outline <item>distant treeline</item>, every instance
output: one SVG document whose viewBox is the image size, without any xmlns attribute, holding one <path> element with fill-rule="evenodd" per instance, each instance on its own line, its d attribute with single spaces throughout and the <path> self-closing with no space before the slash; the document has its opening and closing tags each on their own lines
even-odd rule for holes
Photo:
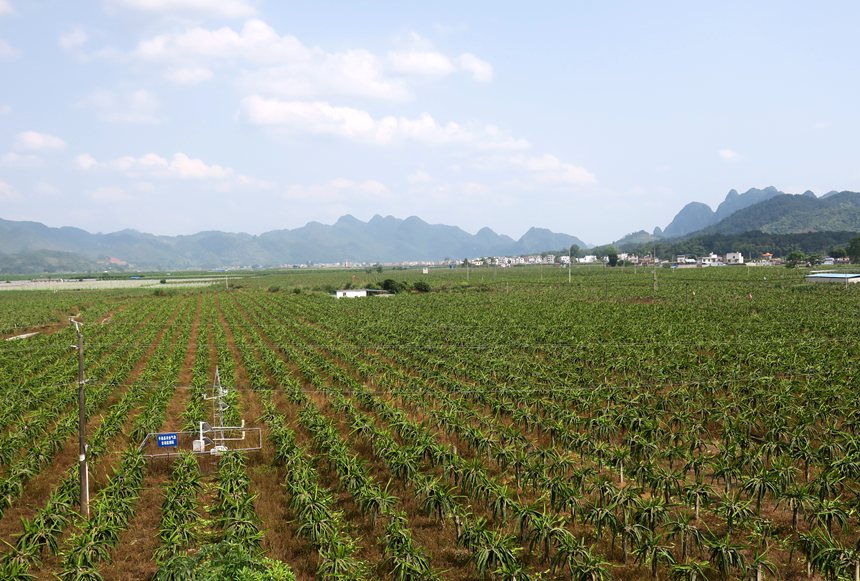
<svg viewBox="0 0 860 581">
<path fill-rule="evenodd" d="M 762 253 L 768 252 L 777 257 L 783 257 L 794 251 L 799 251 L 805 254 L 813 254 L 828 255 L 833 248 L 845 248 L 852 239 L 858 237 L 859 233 L 848 231 L 831 231 L 794 234 L 773 234 L 756 231 L 739 234 L 700 234 L 685 238 L 662 240 L 644 244 L 631 245 L 620 248 L 621 251 L 645 255 L 656 251 L 657 256 L 663 259 L 668 259 L 680 254 L 702 256 L 712 252 L 723 255 L 728 252 L 741 252 L 747 259 L 760 257 Z"/>
</svg>

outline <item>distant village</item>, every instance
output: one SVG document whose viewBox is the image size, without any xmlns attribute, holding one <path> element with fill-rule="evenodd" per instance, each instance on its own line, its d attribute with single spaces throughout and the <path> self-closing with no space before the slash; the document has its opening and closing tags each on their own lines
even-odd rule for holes
<svg viewBox="0 0 860 581">
<path fill-rule="evenodd" d="M 530 255 L 514 256 L 476 257 L 463 260 L 419 261 L 410 261 L 386 263 L 376 263 L 344 262 L 312 265 L 316 267 L 354 268 L 383 266 L 388 267 L 448 267 L 453 268 L 458 266 L 507 268 L 517 266 L 546 265 L 567 267 L 569 265 L 607 265 L 613 262 L 609 256 L 600 256 L 593 254 L 577 257 L 564 254 L 541 253 Z M 656 258 L 650 254 L 618 253 L 615 262 L 616 266 L 665 266 L 675 268 L 691 268 L 714 267 L 743 265 L 748 266 L 777 266 L 786 264 L 786 258 L 776 257 L 770 253 L 764 253 L 755 257 L 746 257 L 740 252 L 731 252 L 721 255 L 712 252 L 704 256 L 677 255 L 671 260 Z M 850 263 L 848 258 L 823 257 L 822 260 L 808 266 L 844 264 Z"/>
<path fill-rule="evenodd" d="M 648 266 L 670 266 L 674 268 L 695 268 L 739 265 L 760 266 L 785 265 L 785 258 L 775 258 L 770 252 L 751 259 L 745 258 L 741 252 L 730 252 L 723 255 L 712 253 L 702 256 L 682 255 L 676 255 L 673 260 L 663 260 L 648 254 L 642 256 L 632 253 L 617 253 L 617 265 Z M 485 265 L 504 267 L 520 265 L 551 264 L 566 266 L 571 263 L 589 265 L 607 264 L 611 262 L 610 256 L 587 255 L 572 258 L 568 255 L 541 254 L 527 256 L 483 258 L 470 261 L 470 265 L 477 266 Z M 849 262 L 847 258 L 843 259 L 835 259 L 831 257 L 826 257 L 817 264 L 830 265 Z"/>
</svg>

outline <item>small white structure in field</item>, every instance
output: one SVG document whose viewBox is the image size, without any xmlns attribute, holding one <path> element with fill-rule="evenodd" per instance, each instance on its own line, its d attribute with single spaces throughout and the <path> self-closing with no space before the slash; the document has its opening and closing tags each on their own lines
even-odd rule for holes
<svg viewBox="0 0 860 581">
<path fill-rule="evenodd" d="M 346 289 L 342 290 L 338 290 L 334 293 L 336 298 L 351 298 L 366 297 L 368 294 L 367 289 Z"/>
<path fill-rule="evenodd" d="M 725 263 L 730 265 L 735 264 L 744 264 L 744 258 L 741 252 L 728 252 L 725 256 Z"/>
<path fill-rule="evenodd" d="M 822 282 L 850 284 L 860 283 L 860 274 L 856 273 L 838 273 L 830 272 L 828 273 L 814 273 L 806 276 L 806 280 L 812 282 Z"/>
</svg>

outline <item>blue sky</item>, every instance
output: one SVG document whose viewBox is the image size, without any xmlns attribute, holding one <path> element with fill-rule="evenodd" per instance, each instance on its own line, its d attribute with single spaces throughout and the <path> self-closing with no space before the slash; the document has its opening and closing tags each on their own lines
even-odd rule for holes
<svg viewBox="0 0 860 581">
<path fill-rule="evenodd" d="M 163 234 L 185 234 L 211 229 L 256 233 L 318 221 L 330 223 L 346 212 L 365 220 L 378 213 L 457 225 L 473 233 L 484 225 L 517 238 L 533 225 L 573 234 L 591 243 L 607 243 L 635 230 L 664 227 L 685 203 L 695 200 L 716 206 L 729 190 L 772 185 L 791 193 L 860 189 L 859 45 L 855 39 L 860 6 L 853 2 L 794 3 L 776 2 L 294 2 L 267 0 L 0 0 L 0 217 L 105 232 L 128 228 Z"/>
</svg>

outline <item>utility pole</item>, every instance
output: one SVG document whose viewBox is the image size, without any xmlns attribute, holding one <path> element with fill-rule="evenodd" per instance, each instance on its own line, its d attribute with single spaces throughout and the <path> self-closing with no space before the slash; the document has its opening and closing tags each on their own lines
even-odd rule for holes
<svg viewBox="0 0 860 581">
<path fill-rule="evenodd" d="M 571 251 L 571 247 L 569 247 L 569 251 L 568 272 L 568 282 L 570 285 L 571 281 L 571 270 L 572 260 L 571 255 L 572 255 Z"/>
<path fill-rule="evenodd" d="M 77 349 L 78 357 L 78 384 L 79 390 L 78 394 L 79 410 L 79 449 L 80 497 L 80 507 L 81 513 L 85 518 L 89 518 L 89 494 L 88 477 L 87 446 L 85 440 L 86 421 L 85 396 L 84 355 L 83 334 L 81 330 L 81 323 L 70 317 L 70 323 L 74 326 L 77 337 L 77 345 L 72 347 Z"/>
<path fill-rule="evenodd" d="M 658 289 L 657 272 L 657 264 L 656 245 L 653 250 L 653 254 L 652 257 L 654 266 L 653 275 L 653 289 L 656 294 Z"/>
</svg>

